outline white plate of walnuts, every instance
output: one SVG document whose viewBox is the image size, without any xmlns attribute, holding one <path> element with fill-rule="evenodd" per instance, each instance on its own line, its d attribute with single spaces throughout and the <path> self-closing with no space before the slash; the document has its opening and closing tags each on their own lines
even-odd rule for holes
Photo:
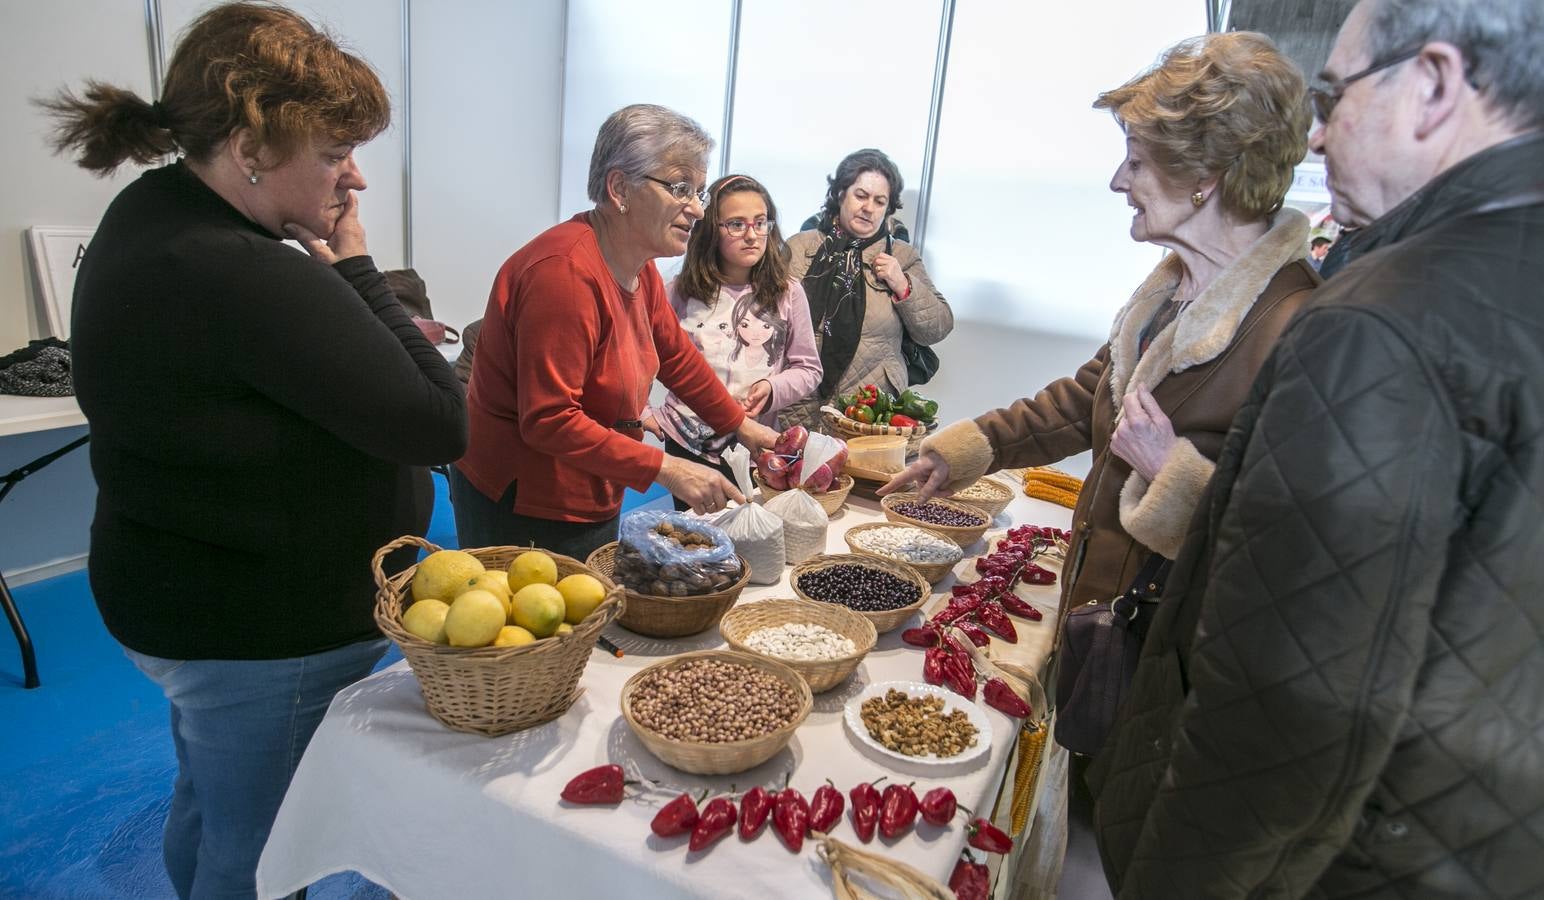
<svg viewBox="0 0 1544 900">
<path fill-rule="evenodd" d="M 885 682 L 870 685 L 846 703 L 844 715 L 847 730 L 859 746 L 882 760 L 901 763 L 931 771 L 941 767 L 954 767 L 977 760 L 989 751 L 992 732 L 987 717 L 979 707 L 962 696 L 942 687 L 919 682 Z"/>
</svg>

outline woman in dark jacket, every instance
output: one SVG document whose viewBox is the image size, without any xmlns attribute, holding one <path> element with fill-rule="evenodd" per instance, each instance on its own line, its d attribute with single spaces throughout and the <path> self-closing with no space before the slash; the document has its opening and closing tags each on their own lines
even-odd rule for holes
<svg viewBox="0 0 1544 900">
<path fill-rule="evenodd" d="M 367 674 L 386 648 L 372 620 L 371 555 L 389 539 L 426 529 L 434 495 L 424 466 L 457 459 L 467 440 L 463 395 L 449 367 L 401 308 L 367 252 L 355 194 L 367 187 L 352 152 L 390 123 L 388 98 L 375 73 L 292 12 L 266 5 L 230 4 L 197 18 L 170 61 L 162 100 L 149 104 L 130 92 L 91 82 L 81 98 L 65 92 L 46 104 L 58 121 L 57 145 L 95 173 L 177 152 L 183 157 L 130 183 L 107 209 L 79 270 L 72 320 L 75 387 L 92 431 L 92 465 L 99 490 L 90 555 L 91 586 L 108 629 L 168 697 L 179 768 L 165 832 L 164 859 L 179 897 L 252 894 L 257 859 L 299 757 L 336 691 Z M 286 235 L 301 241 L 309 256 L 282 245 Z"/>
</svg>

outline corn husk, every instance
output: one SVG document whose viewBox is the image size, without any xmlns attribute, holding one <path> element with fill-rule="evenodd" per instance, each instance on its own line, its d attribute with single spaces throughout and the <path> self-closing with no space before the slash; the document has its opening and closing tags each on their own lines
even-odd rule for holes
<svg viewBox="0 0 1544 900">
<path fill-rule="evenodd" d="M 853 879 L 855 875 L 891 889 L 896 895 L 912 900 L 954 900 L 956 894 L 944 884 L 908 864 L 846 843 L 818 831 L 812 835 L 818 841 L 817 854 L 831 867 L 833 892 L 835 900 L 867 900 L 876 896 Z"/>
</svg>

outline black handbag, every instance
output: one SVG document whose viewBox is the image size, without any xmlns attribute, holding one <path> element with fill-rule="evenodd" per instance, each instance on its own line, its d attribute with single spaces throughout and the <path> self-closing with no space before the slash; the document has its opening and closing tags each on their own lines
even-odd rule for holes
<svg viewBox="0 0 1544 900">
<path fill-rule="evenodd" d="M 402 306 L 409 314 L 413 322 L 432 344 L 454 344 L 460 340 L 460 331 L 434 318 L 424 279 L 412 268 L 384 271 L 388 284 Z"/>
<path fill-rule="evenodd" d="M 1154 606 L 1158 602 L 1171 562 L 1158 554 L 1152 554 L 1128 590 L 1110 601 L 1091 601 L 1071 610 L 1066 617 L 1056 679 L 1056 741 L 1070 751 L 1091 756 L 1099 752 L 1113 727 L 1120 702 L 1131 683 Z"/>
</svg>

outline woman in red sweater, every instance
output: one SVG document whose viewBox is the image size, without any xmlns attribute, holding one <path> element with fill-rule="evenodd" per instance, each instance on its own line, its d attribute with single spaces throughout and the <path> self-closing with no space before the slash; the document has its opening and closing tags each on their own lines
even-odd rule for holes
<svg viewBox="0 0 1544 900">
<path fill-rule="evenodd" d="M 542 233 L 506 261 L 493 284 L 469 384 L 470 446 L 452 472 L 452 498 L 462 546 L 531 544 L 579 558 L 615 538 L 624 488 L 643 490 L 656 481 L 701 513 L 745 499 L 718 471 L 642 443 L 642 414 L 656 377 L 720 434 L 733 433 L 753 451 L 774 442 L 777 433 L 745 414 L 680 327 L 653 259 L 683 255 L 693 227 L 702 218 L 707 157 L 713 142 L 697 123 L 666 108 L 641 103 L 614 112 L 600 128 L 589 169 L 588 192 L 596 207 Z"/>
</svg>

